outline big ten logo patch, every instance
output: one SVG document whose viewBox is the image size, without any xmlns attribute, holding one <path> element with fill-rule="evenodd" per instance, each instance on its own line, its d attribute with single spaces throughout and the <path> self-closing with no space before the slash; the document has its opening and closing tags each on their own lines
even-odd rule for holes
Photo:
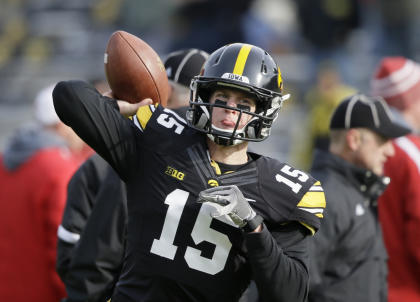
<svg viewBox="0 0 420 302">
<path fill-rule="evenodd" d="M 174 168 L 170 166 L 169 165 L 166 169 L 165 174 L 166 174 L 175 178 L 182 181 L 184 179 L 185 175 L 185 173 L 181 172 Z"/>
</svg>

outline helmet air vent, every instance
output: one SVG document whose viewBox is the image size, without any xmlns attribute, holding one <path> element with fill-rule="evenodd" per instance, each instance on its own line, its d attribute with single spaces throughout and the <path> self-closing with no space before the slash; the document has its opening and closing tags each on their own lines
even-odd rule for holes
<svg viewBox="0 0 420 302">
<path fill-rule="evenodd" d="M 261 73 L 267 74 L 267 66 L 263 60 L 261 67 Z"/>
</svg>

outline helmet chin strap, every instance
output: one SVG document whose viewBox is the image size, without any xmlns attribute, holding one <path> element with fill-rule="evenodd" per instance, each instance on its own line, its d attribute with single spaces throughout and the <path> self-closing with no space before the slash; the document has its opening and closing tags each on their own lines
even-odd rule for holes
<svg viewBox="0 0 420 302">
<path fill-rule="evenodd" d="M 243 141 L 244 140 L 236 139 L 231 135 L 233 134 L 233 130 L 229 130 L 220 128 L 213 125 L 210 127 L 212 128 L 212 132 L 206 135 L 217 144 L 226 146 L 239 144 L 243 142 Z M 244 133 L 243 129 L 235 131 L 235 134 L 238 134 L 243 135 Z"/>
<path fill-rule="evenodd" d="M 244 142 L 243 140 L 235 139 L 231 139 L 226 137 L 209 134 L 207 134 L 207 137 L 211 140 L 218 145 L 225 146 L 232 146 L 237 145 Z"/>
</svg>

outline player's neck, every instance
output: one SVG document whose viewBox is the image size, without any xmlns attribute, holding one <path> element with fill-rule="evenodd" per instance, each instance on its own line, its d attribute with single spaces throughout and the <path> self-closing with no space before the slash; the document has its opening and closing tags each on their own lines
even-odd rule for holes
<svg viewBox="0 0 420 302">
<path fill-rule="evenodd" d="M 247 141 L 240 144 L 231 146 L 222 146 L 217 144 L 211 140 L 207 139 L 210 157 L 213 160 L 217 162 L 232 165 L 236 165 L 245 164 L 248 160 L 247 149 L 248 145 Z"/>
</svg>

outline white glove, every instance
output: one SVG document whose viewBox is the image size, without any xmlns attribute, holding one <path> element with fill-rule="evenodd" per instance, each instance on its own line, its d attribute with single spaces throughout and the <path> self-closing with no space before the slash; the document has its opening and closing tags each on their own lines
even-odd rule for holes
<svg viewBox="0 0 420 302">
<path fill-rule="evenodd" d="M 237 226 L 241 228 L 245 228 L 246 231 L 253 231 L 262 223 L 262 219 L 252 208 L 242 193 L 236 185 L 231 185 L 229 186 L 221 186 L 210 188 L 200 192 L 197 202 L 211 202 L 223 206 L 213 217 L 228 215 Z"/>
</svg>

